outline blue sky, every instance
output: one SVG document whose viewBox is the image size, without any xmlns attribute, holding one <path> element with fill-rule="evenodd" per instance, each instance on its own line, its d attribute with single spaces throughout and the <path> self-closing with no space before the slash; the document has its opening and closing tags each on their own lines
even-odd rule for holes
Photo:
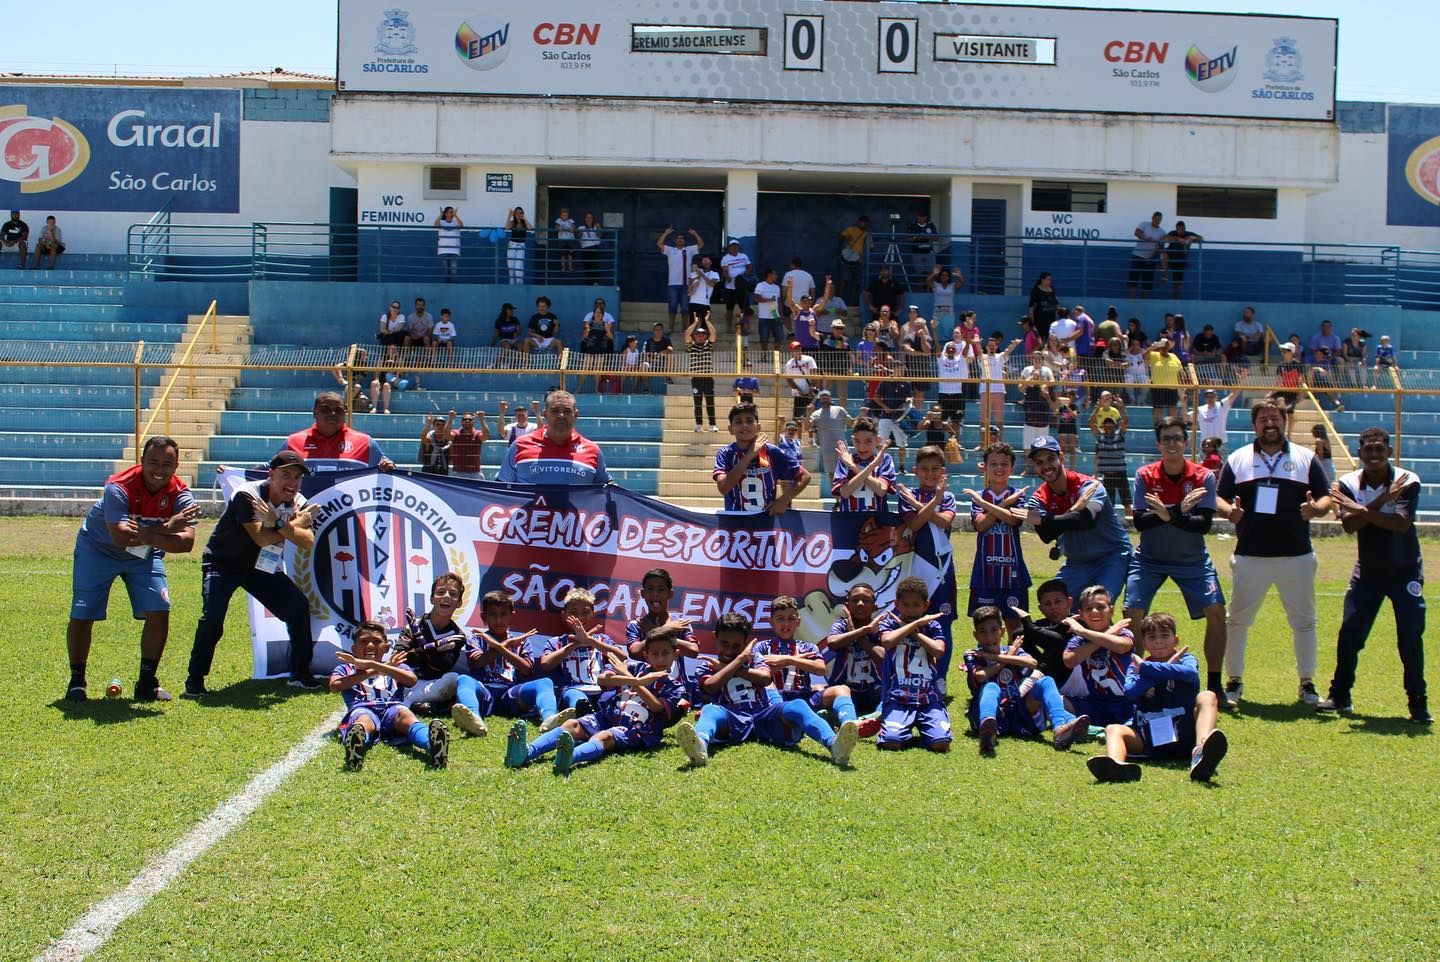
<svg viewBox="0 0 1440 962">
<path fill-rule="evenodd" d="M 107 0 L 66 0 L 62 8 L 67 30 L 57 24 L 55 8 L 43 3 L 11 4 L 3 15 L 9 42 L 0 70 L 33 73 L 204 74 L 282 67 L 308 73 L 333 74 L 335 53 L 335 3 L 329 0 L 249 0 L 242 6 L 224 7 L 171 0 L 149 0 L 142 4 L 125 4 Z M 1061 7 L 1137 8 L 1184 11 L 1248 12 L 1340 18 L 1339 98 L 1440 104 L 1440 73 L 1431 57 L 1440 16 L 1436 0 L 1268 0 L 1156 0 L 1061 2 L 1048 4 Z"/>
</svg>

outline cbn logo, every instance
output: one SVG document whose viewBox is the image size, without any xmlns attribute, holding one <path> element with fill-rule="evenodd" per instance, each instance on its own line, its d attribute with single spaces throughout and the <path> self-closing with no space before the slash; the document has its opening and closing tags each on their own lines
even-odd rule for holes
<svg viewBox="0 0 1440 962">
<path fill-rule="evenodd" d="M 510 24 L 489 16 L 470 19 L 461 23 L 456 32 L 455 45 L 457 55 L 466 66 L 476 70 L 489 70 L 497 67 L 505 61 L 510 51 L 509 38 Z"/>
<path fill-rule="evenodd" d="M 22 193 L 40 193 L 56 189 L 69 183 L 84 171 L 90 161 L 90 149 L 87 139 L 76 127 L 58 117 L 48 118 L 29 116 L 25 105 L 0 105 L 0 180 L 19 183 Z"/>
<path fill-rule="evenodd" d="M 1422 143 L 1411 152 L 1406 162 L 1405 171 L 1406 178 L 1411 188 L 1422 198 L 1431 204 L 1440 205 L 1440 137 L 1434 137 Z"/>
<path fill-rule="evenodd" d="M 1186 53 L 1185 64 L 1186 76 L 1193 86 L 1206 93 L 1214 93 L 1223 90 L 1232 84 L 1237 73 L 1238 45 L 1231 45 L 1227 51 L 1221 43 L 1210 41 L 1203 41 L 1208 54 L 1203 50 L 1198 42 L 1191 45 Z"/>
</svg>

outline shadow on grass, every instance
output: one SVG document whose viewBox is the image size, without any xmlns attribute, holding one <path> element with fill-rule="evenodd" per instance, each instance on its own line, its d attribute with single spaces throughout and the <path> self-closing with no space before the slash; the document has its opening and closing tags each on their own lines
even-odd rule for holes
<svg viewBox="0 0 1440 962">
<path fill-rule="evenodd" d="M 203 707 L 232 708 L 247 710 L 265 710 L 296 697 L 327 695 L 324 690 L 307 691 L 288 687 L 283 679 L 249 679 L 216 689 L 212 689 L 208 695 L 195 701 Z"/>
<path fill-rule="evenodd" d="M 1256 702 L 1247 700 L 1242 703 L 1238 711 L 1238 718 L 1252 717 L 1263 721 L 1286 722 L 1308 719 L 1312 720 L 1321 717 L 1312 706 L 1297 701 L 1274 704 Z"/>
<path fill-rule="evenodd" d="M 152 718 L 164 715 L 164 710 L 149 703 L 137 703 L 124 698 L 108 699 L 89 699 L 83 702 L 66 700 L 62 697 L 51 702 L 49 706 L 60 711 L 68 721 L 89 721 L 96 725 L 106 725 L 130 722 Z"/>
<path fill-rule="evenodd" d="M 1349 727 L 1343 730 L 1342 734 L 1362 734 L 1386 736 L 1425 737 L 1433 734 L 1433 725 L 1424 725 L 1411 722 L 1406 717 L 1387 717 L 1363 715 L 1351 715 L 1349 716 L 1338 716 L 1336 720 L 1349 723 Z"/>
</svg>

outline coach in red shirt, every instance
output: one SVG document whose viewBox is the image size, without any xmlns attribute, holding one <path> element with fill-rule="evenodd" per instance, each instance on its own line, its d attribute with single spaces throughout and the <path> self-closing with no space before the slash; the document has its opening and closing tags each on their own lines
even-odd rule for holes
<svg viewBox="0 0 1440 962">
<path fill-rule="evenodd" d="M 579 414 L 573 394 L 557 389 L 547 396 L 544 409 L 545 428 L 517 437 L 510 446 L 497 478 L 500 482 L 545 485 L 603 484 L 610 481 L 603 454 L 597 445 L 573 429 Z"/>
<path fill-rule="evenodd" d="M 324 392 L 316 397 L 313 409 L 315 423 L 307 429 L 293 433 L 288 437 L 286 448 L 300 454 L 312 470 L 327 471 L 350 469 L 369 466 L 384 471 L 391 471 L 395 466 L 368 434 L 348 426 L 345 422 L 345 399 L 336 392 Z"/>
</svg>

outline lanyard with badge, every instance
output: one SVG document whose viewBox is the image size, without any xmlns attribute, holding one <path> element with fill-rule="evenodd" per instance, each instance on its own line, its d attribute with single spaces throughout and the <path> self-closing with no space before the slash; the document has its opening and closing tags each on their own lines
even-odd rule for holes
<svg viewBox="0 0 1440 962">
<path fill-rule="evenodd" d="M 265 546 L 260 549 L 255 565 L 255 569 L 264 573 L 274 573 L 282 568 L 284 560 L 285 543 L 283 540 L 277 543 Z M 274 530 L 278 530 L 290 521 L 291 510 L 289 505 L 279 505 L 274 508 L 280 523 Z"/>
<path fill-rule="evenodd" d="M 1267 470 L 1268 479 L 1259 483 L 1256 490 L 1255 513 L 1273 515 L 1277 513 L 1278 499 L 1278 487 L 1274 480 L 1274 471 L 1286 454 L 1284 449 L 1277 452 L 1273 458 L 1268 457 L 1257 448 L 1257 454 Z"/>
</svg>

